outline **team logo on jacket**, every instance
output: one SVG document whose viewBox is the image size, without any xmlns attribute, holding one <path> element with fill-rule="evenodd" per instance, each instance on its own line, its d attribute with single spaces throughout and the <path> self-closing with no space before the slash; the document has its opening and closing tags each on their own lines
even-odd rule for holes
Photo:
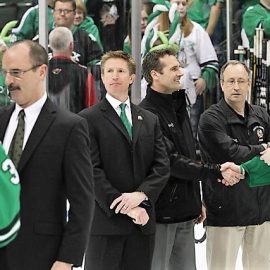
<svg viewBox="0 0 270 270">
<path fill-rule="evenodd" d="M 52 70 L 52 73 L 55 75 L 57 75 L 61 73 L 62 69 L 58 68 L 56 68 Z"/>
<path fill-rule="evenodd" d="M 254 127 L 253 131 L 256 132 L 257 136 L 259 141 L 263 141 L 264 133 L 264 127 L 260 126 L 255 126 L 257 127 Z"/>
</svg>

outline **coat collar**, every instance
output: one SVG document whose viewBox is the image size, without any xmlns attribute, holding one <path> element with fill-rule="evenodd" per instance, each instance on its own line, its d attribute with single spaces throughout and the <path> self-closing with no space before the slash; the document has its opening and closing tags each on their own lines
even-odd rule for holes
<svg viewBox="0 0 270 270">
<path fill-rule="evenodd" d="M 1 108 L 0 117 L 0 141 L 2 141 L 2 143 L 4 138 L 5 132 L 9 123 L 10 118 L 15 108 L 15 103 L 12 104 L 8 106 L 4 107 Z"/>
<path fill-rule="evenodd" d="M 255 123 L 258 123 L 258 116 L 252 106 L 246 101 L 245 104 L 245 117 L 243 117 L 236 113 L 228 104 L 223 97 L 219 102 L 220 107 L 229 124 L 243 124 L 245 120 L 247 121 L 247 125 L 250 126 Z"/>
<path fill-rule="evenodd" d="M 34 126 L 28 139 L 22 154 L 20 162 L 18 167 L 18 171 L 21 172 L 29 160 L 33 153 L 40 143 L 45 135 L 48 129 L 53 122 L 56 116 L 56 107 L 48 98 L 43 106 Z M 15 103 L 1 110 L 0 119 L 0 140 L 2 141 L 12 113 L 15 107 Z"/>
<path fill-rule="evenodd" d="M 56 107 L 52 102 L 52 101 L 47 98 L 46 102 L 43 106 L 34 126 L 28 139 L 24 149 L 22 155 L 18 168 L 18 171 L 21 172 L 29 160 L 33 153 L 40 143 L 46 134 L 47 131 L 55 119 L 56 117 Z"/>
<path fill-rule="evenodd" d="M 129 138 L 128 133 L 120 118 L 117 114 L 116 112 L 107 100 L 105 97 L 100 103 L 100 109 L 104 116 L 105 117 L 121 132 L 128 141 L 130 143 L 134 143 L 137 141 L 143 121 L 143 117 L 141 113 L 141 109 L 137 106 L 132 103 L 130 103 L 131 107 L 132 123 L 132 127 L 133 133 L 132 140 Z"/>
<path fill-rule="evenodd" d="M 149 86 L 148 86 L 147 90 L 147 94 L 145 98 L 147 100 L 149 99 L 157 105 L 161 104 L 160 105 L 161 108 L 165 108 L 166 111 L 170 111 L 173 110 L 177 112 L 178 111 L 186 110 L 186 103 L 185 94 L 184 90 L 177 91 L 172 94 L 166 94 L 158 92 L 154 90 Z"/>
</svg>

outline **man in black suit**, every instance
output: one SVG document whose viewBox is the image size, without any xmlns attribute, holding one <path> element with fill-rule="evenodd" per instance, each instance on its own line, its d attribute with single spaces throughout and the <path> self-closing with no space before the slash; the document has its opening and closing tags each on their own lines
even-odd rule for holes
<svg viewBox="0 0 270 270">
<path fill-rule="evenodd" d="M 101 65 L 102 80 L 107 91 L 106 97 L 98 104 L 79 113 L 88 120 L 91 143 L 91 150 L 94 172 L 96 198 L 96 205 L 93 223 L 90 236 L 90 244 L 86 253 L 86 259 L 85 270 L 96 270 L 150 270 L 154 241 L 155 223 L 154 204 L 157 199 L 169 176 L 169 163 L 158 120 L 155 115 L 131 103 L 128 94 L 129 87 L 134 81 L 136 65 L 131 56 L 121 51 L 107 52 L 102 58 Z"/>
<path fill-rule="evenodd" d="M 38 44 L 31 41 L 22 41 L 15 44 L 4 53 L 3 60 L 3 71 L 12 99 L 15 103 L 0 110 L 0 138 L 6 151 L 15 148 L 13 141 L 20 127 L 24 126 L 22 142 L 22 152 L 17 167 L 21 182 L 21 229 L 16 239 L 8 246 L 0 251 L 0 268 L 7 270 L 70 270 L 72 265 L 77 266 L 81 265 L 88 237 L 93 210 L 93 178 L 89 147 L 89 139 L 86 121 L 74 114 L 58 109 L 48 98 L 43 84 L 46 77 L 48 64 L 46 50 Z M 68 199 L 70 206 L 68 216 L 66 208 Z M 13 160 L 17 159 L 18 153 L 13 153 Z"/>
</svg>

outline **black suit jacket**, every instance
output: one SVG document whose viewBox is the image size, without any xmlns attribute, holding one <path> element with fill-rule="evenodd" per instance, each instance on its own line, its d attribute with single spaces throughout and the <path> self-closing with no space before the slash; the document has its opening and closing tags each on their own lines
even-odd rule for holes
<svg viewBox="0 0 270 270">
<path fill-rule="evenodd" d="M 169 176 L 169 161 L 166 152 L 159 124 L 158 119 L 154 114 L 135 105 L 131 104 L 132 121 L 133 129 L 133 139 L 131 141 L 125 128 L 120 118 L 106 99 L 103 99 L 100 103 L 88 109 L 83 110 L 80 114 L 87 119 L 91 143 L 91 151 L 94 170 L 96 205 L 93 223 L 91 233 L 94 235 L 122 235 L 129 234 L 134 230 L 135 226 L 130 217 L 120 214 L 116 214 L 109 208 L 113 200 L 125 192 L 144 191 L 153 206 L 157 199 Z M 145 234 L 152 234 L 155 230 L 155 225 L 154 206 L 147 212 L 150 216 L 150 220 L 147 225 L 141 227 Z"/>
<path fill-rule="evenodd" d="M 94 197 L 92 167 L 89 149 L 89 139 L 86 121 L 77 115 L 58 109 L 51 101 L 47 99 L 33 128 L 23 152 L 18 168 L 21 184 L 21 229 L 17 237 L 5 250 L 5 259 L 8 266 L 4 270 L 46 270 L 50 269 L 55 260 L 59 260 L 77 265 L 81 264 L 89 233 L 94 203 Z M 14 105 L 0 109 L 0 140 L 3 140 L 10 117 L 14 109 Z M 68 216 L 69 220 L 67 224 L 66 201 L 67 197 L 71 206 Z"/>
</svg>

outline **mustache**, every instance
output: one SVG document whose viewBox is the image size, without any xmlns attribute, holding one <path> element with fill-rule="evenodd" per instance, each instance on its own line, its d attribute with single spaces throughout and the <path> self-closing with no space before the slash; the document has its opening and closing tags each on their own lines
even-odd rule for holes
<svg viewBox="0 0 270 270">
<path fill-rule="evenodd" d="M 21 90 L 20 87 L 12 83 L 13 84 L 8 85 L 8 89 L 10 93 L 11 92 L 15 90 Z"/>
</svg>

